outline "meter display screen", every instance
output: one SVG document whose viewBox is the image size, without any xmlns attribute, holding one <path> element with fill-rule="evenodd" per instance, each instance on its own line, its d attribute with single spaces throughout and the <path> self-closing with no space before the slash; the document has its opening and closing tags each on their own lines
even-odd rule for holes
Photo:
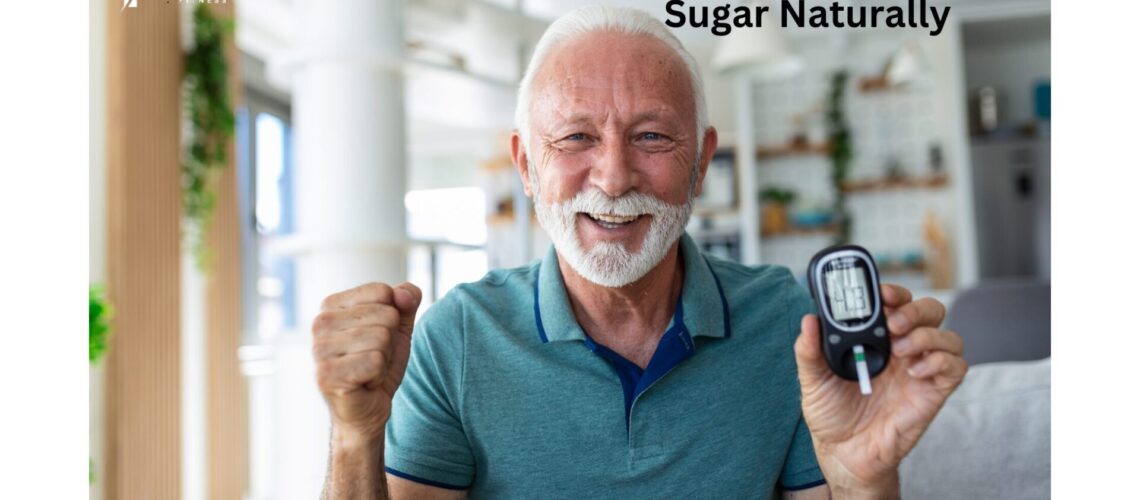
<svg viewBox="0 0 1140 500">
<path fill-rule="evenodd" d="M 844 268 L 833 268 L 824 272 L 831 315 L 836 321 L 860 320 L 870 317 L 872 313 L 872 298 L 866 274 L 862 268 L 852 266 Z"/>
</svg>

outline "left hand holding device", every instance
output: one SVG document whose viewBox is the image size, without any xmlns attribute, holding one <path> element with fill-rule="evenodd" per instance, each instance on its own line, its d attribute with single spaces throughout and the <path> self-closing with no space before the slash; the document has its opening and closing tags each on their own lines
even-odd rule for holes
<svg viewBox="0 0 1140 500">
<path fill-rule="evenodd" d="M 869 397 L 862 395 L 857 383 L 839 377 L 829 368 L 820 345 L 819 320 L 814 314 L 805 315 L 801 322 L 801 333 L 794 346 L 802 395 L 803 416 L 810 430 L 820 466 L 835 498 L 898 498 L 898 467 L 904 457 L 915 445 L 946 400 L 964 378 L 968 366 L 962 356 L 963 342 L 955 332 L 939 329 L 946 310 L 940 302 L 929 298 L 913 301 L 907 289 L 893 285 L 882 285 L 881 290 L 891 338 L 891 359 L 884 371 L 873 379 L 874 391 Z"/>
</svg>

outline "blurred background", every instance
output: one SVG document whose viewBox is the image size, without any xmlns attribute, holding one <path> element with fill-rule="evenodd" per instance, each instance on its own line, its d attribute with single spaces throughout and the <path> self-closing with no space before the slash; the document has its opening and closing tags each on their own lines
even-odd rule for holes
<svg viewBox="0 0 1140 500">
<path fill-rule="evenodd" d="M 574 0 L 414 0 L 398 1 L 236 0 L 197 3 L 126 0 L 91 4 L 91 234 L 92 332 L 109 331 L 105 349 L 92 348 L 91 407 L 92 498 L 315 498 L 327 464 L 328 419 L 311 371 L 308 327 L 324 295 L 370 281 L 413 281 L 425 291 L 424 310 L 458 283 L 477 280 L 489 269 L 521 265 L 541 256 L 551 242 L 538 225 L 508 156 L 517 85 L 537 38 L 556 16 L 593 2 Z M 735 29 L 724 38 L 690 26 L 672 30 L 701 64 L 712 123 L 721 139 L 688 231 L 709 252 L 748 264 L 786 265 L 802 280 L 811 255 L 836 242 L 855 242 L 874 253 L 884 279 L 949 304 L 948 326 L 963 332 L 971 364 L 1049 358 L 1050 198 L 1050 6 L 1047 0 L 948 0 L 950 19 L 938 37 L 919 29 Z M 665 20 L 663 2 L 626 0 L 602 3 L 639 7 Z M 716 6 L 712 1 L 687 1 L 687 7 Z"/>
</svg>

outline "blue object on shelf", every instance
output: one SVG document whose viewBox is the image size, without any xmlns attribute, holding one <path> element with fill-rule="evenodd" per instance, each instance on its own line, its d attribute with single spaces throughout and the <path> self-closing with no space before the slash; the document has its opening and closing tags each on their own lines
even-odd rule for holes
<svg viewBox="0 0 1140 500">
<path fill-rule="evenodd" d="M 816 227 L 826 225 L 832 221 L 833 216 L 830 212 L 816 211 L 797 211 L 790 214 L 794 225 L 801 227 Z"/>
<path fill-rule="evenodd" d="M 893 259 L 890 254 L 886 253 L 874 253 L 873 257 L 877 265 L 884 267 L 891 265 L 893 263 Z"/>
<path fill-rule="evenodd" d="M 913 266 L 920 265 L 923 261 L 923 253 L 919 250 L 911 250 L 903 253 L 901 260 L 904 265 Z"/>
</svg>

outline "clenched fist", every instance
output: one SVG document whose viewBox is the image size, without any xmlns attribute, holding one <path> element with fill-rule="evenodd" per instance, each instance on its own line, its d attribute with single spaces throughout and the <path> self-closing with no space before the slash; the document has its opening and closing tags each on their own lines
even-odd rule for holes
<svg viewBox="0 0 1140 500">
<path fill-rule="evenodd" d="M 318 385 L 329 407 L 335 438 L 347 443 L 364 444 L 375 443 L 383 437 L 384 427 L 390 415 L 392 398 L 403 378 L 408 360 L 415 315 L 421 300 L 421 290 L 408 282 L 393 287 L 380 283 L 371 283 L 328 296 L 321 304 L 321 311 L 313 321 L 313 355 L 315 360 Z"/>
</svg>

